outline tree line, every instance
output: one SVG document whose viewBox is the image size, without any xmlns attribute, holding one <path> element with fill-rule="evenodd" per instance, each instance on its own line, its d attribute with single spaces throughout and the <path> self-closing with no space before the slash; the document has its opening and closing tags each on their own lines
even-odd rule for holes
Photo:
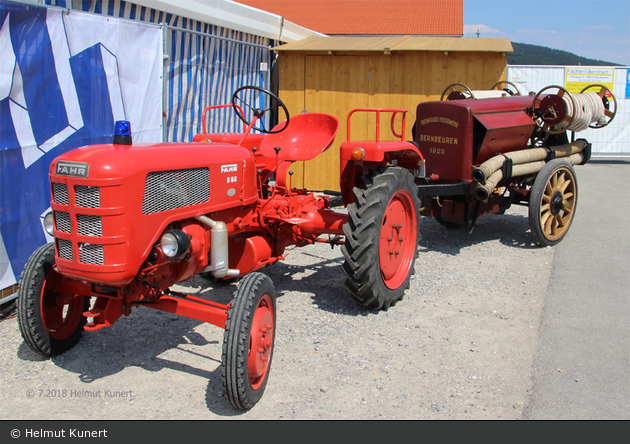
<svg viewBox="0 0 630 444">
<path fill-rule="evenodd" d="M 542 46 L 521 43 L 511 42 L 514 50 L 512 53 L 507 53 L 507 63 L 510 65 L 544 65 L 595 66 L 622 66 L 614 63 L 582 57 L 566 51 L 554 49 Z"/>
</svg>

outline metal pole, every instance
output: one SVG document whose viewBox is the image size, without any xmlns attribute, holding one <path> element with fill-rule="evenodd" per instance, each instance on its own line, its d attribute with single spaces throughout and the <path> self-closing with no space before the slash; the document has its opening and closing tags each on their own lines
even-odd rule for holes
<svg viewBox="0 0 630 444">
<path fill-rule="evenodd" d="M 0 299 L 0 305 L 4 304 L 17 298 L 18 297 L 18 293 L 17 292 L 13 294 L 2 299 Z"/>
<path fill-rule="evenodd" d="M 212 38 L 245 45 L 257 47 L 269 50 L 270 46 L 247 42 L 233 39 L 214 35 L 212 34 L 205 33 L 188 29 L 165 25 L 171 30 L 194 34 Z"/>
<path fill-rule="evenodd" d="M 169 47 L 170 49 L 170 38 L 169 25 L 166 23 L 160 23 L 162 31 L 163 49 L 163 64 L 162 85 L 163 98 L 162 127 L 162 142 L 167 142 L 168 108 L 169 99 L 168 94 L 168 85 L 169 81 L 168 78 L 170 62 Z"/>
</svg>

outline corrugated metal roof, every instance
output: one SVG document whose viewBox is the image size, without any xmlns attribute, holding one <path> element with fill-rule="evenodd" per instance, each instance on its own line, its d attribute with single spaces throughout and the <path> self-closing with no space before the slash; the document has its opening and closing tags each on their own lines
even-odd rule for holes
<svg viewBox="0 0 630 444">
<path fill-rule="evenodd" d="M 336 36 L 334 37 L 312 37 L 276 47 L 275 51 L 403 51 L 447 51 L 454 52 L 461 51 L 476 52 L 513 52 L 513 46 L 508 38 L 468 38 L 446 37 L 378 36 L 354 37 Z"/>
<path fill-rule="evenodd" d="M 234 0 L 240 3 L 279 15 L 299 25 L 327 35 L 424 35 L 463 36 L 463 0 L 307 0 Z"/>
</svg>

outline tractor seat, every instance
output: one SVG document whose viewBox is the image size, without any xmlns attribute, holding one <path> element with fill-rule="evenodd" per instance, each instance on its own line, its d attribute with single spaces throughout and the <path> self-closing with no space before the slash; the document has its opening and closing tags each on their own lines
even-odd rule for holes
<svg viewBox="0 0 630 444">
<path fill-rule="evenodd" d="M 265 135 L 260 145 L 260 152 L 265 157 L 272 158 L 291 163 L 297 161 L 305 161 L 313 159 L 330 147 L 336 135 L 339 125 L 338 119 L 331 115 L 320 113 L 303 113 L 290 118 L 289 123 L 284 131 Z M 274 129 L 284 126 L 284 120 L 274 127 Z"/>
</svg>

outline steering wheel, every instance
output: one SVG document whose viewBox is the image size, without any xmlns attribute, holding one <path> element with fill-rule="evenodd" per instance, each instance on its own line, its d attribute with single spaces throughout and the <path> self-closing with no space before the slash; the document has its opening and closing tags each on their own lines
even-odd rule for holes
<svg viewBox="0 0 630 444">
<path fill-rule="evenodd" d="M 446 98 L 447 101 L 452 100 L 459 100 L 466 99 L 470 98 L 475 99 L 475 97 L 471 89 L 466 85 L 462 83 L 453 83 L 446 88 L 442 94 L 440 101 L 444 101 L 444 99 L 450 89 L 452 89 L 452 93 L 451 91 Z M 459 91 L 456 87 L 461 87 L 464 91 Z M 467 95 L 463 93 L 469 93 Z"/>
<path fill-rule="evenodd" d="M 604 123 L 596 122 L 588 126 L 594 129 L 601 128 L 608 125 L 612 121 L 615 116 L 617 112 L 617 102 L 615 97 L 610 89 L 603 85 L 599 84 L 594 84 L 584 88 L 581 92 L 582 93 L 590 92 L 587 90 L 599 88 L 599 91 L 596 92 L 603 102 L 605 110 L 605 115 L 609 119 Z M 608 92 L 612 98 L 614 109 L 610 111 L 610 101 L 606 94 Z"/>
<path fill-rule="evenodd" d="M 258 120 L 262 123 L 258 126 L 252 126 L 253 129 L 262 133 L 267 134 L 279 133 L 288 127 L 290 117 L 287 107 L 278 96 L 263 88 L 256 86 L 245 86 L 236 90 L 232 97 L 232 106 L 238 118 L 246 124 L 248 128 Z M 281 107 L 284 112 L 286 119 L 284 119 L 285 125 L 278 129 L 265 128 L 264 116 L 271 117 L 271 112 Z M 253 92 L 250 91 L 257 91 L 265 96 L 269 96 L 269 108 L 263 109 L 254 107 L 247 103 L 245 98 Z M 243 108 L 250 109 L 254 116 L 249 122 L 243 112 Z M 242 109 L 238 104 L 243 104 Z"/>
<path fill-rule="evenodd" d="M 521 95 L 519 90 L 517 86 L 513 83 L 509 81 L 500 81 L 495 84 L 495 85 L 491 87 L 491 90 L 498 89 L 497 87 L 505 83 L 505 87 L 504 87 L 499 90 L 502 90 L 506 92 L 511 96 L 519 96 Z M 508 85 L 514 88 L 514 92 L 512 89 L 508 88 Z"/>
</svg>

